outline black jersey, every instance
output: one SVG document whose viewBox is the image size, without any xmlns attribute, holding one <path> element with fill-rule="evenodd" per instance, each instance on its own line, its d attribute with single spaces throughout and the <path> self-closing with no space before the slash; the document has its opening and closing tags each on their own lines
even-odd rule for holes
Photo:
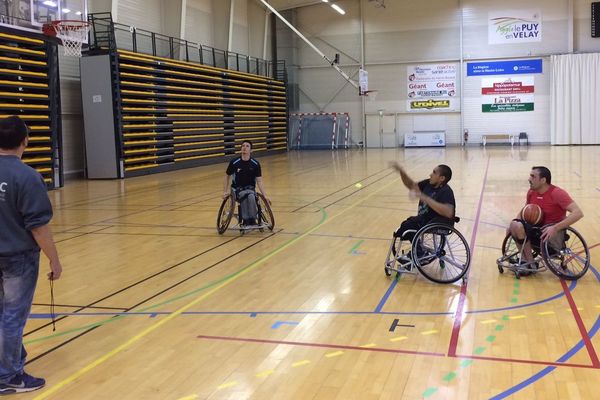
<svg viewBox="0 0 600 400">
<path fill-rule="evenodd" d="M 455 208 L 456 204 L 453 190 L 447 185 L 443 185 L 440 187 L 436 188 L 430 184 L 428 178 L 418 183 L 420 191 L 438 202 L 451 205 Z M 420 201 L 418 209 L 418 215 L 423 216 L 427 222 L 435 218 L 442 217 L 437 212 L 432 209 L 424 202 Z"/>
<path fill-rule="evenodd" d="M 241 156 L 230 161 L 226 171 L 226 175 L 233 175 L 232 188 L 241 188 L 250 186 L 255 187 L 257 177 L 261 177 L 261 167 L 259 162 L 253 158 L 251 158 L 247 161 L 242 160 Z"/>
</svg>

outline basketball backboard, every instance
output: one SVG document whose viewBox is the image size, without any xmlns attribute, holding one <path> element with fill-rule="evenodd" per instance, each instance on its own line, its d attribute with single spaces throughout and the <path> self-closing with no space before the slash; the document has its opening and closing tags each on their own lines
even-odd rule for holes
<svg viewBox="0 0 600 400">
<path fill-rule="evenodd" d="M 87 0 L 0 0 L 0 25 L 7 26 L 11 26 L 18 29 L 36 32 L 41 32 L 43 24 L 49 22 L 57 20 L 78 20 L 87 21 Z"/>
</svg>

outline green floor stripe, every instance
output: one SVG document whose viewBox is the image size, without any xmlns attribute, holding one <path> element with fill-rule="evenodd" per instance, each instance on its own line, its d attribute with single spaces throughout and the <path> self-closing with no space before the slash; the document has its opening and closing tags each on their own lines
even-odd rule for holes
<svg viewBox="0 0 600 400">
<path fill-rule="evenodd" d="M 436 393 L 438 389 L 434 387 L 430 387 L 423 393 L 423 397 L 425 398 L 429 397 L 435 393 Z"/>
<path fill-rule="evenodd" d="M 361 240 L 359 241 L 350 249 L 349 254 L 352 254 L 364 241 L 365 240 Z"/>
<path fill-rule="evenodd" d="M 473 363 L 474 361 L 470 359 L 466 359 L 468 360 L 464 360 L 460 363 L 460 367 L 463 368 L 467 367 Z"/>
<path fill-rule="evenodd" d="M 496 325 L 495 330 L 498 331 L 502 331 L 504 327 L 504 325 Z"/>
<path fill-rule="evenodd" d="M 517 303 L 518 301 L 518 299 L 513 297 L 511 300 L 511 303 Z"/>
<path fill-rule="evenodd" d="M 479 354 L 478 355 L 483 353 L 486 349 L 485 347 L 479 347 L 474 350 L 475 354 Z"/>
<path fill-rule="evenodd" d="M 454 379 L 457 375 L 455 372 L 451 372 L 444 376 L 443 379 L 444 381 L 449 382 Z"/>
<path fill-rule="evenodd" d="M 509 320 L 509 316 L 508 315 L 504 315 L 502 318 L 502 320 L 507 321 Z"/>
<path fill-rule="evenodd" d="M 491 343 L 491 342 L 495 341 L 496 337 L 497 336 L 491 335 L 487 337 L 486 340 L 487 341 Z"/>
<path fill-rule="evenodd" d="M 513 292 L 514 295 L 518 295 L 520 293 L 518 289 L 515 289 Z"/>
</svg>

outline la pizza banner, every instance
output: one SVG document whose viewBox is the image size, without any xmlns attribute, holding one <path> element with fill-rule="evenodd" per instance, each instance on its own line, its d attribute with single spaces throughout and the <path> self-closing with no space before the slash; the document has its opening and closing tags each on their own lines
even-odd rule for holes
<svg viewBox="0 0 600 400">
<path fill-rule="evenodd" d="M 456 81 L 457 65 L 450 63 L 445 63 L 441 64 L 435 64 L 415 65 L 407 67 L 407 98 L 407 111 L 455 111 L 458 107 L 458 102 L 455 98 L 457 94 L 457 85 Z"/>
<path fill-rule="evenodd" d="M 534 76 L 521 76 L 517 78 L 482 78 L 481 90 L 482 96 L 482 112 L 509 112 L 534 111 Z"/>
</svg>

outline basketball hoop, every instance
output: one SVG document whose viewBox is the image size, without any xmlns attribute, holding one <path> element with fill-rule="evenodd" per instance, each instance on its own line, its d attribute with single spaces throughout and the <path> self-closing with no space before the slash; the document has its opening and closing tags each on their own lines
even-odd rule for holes
<svg viewBox="0 0 600 400">
<path fill-rule="evenodd" d="M 78 57 L 82 57 L 82 44 L 86 41 L 90 25 L 88 21 L 70 20 L 57 20 L 43 25 L 43 33 L 50 37 L 55 37 L 61 40 L 65 56 Z"/>
<path fill-rule="evenodd" d="M 377 90 L 368 90 L 363 92 L 362 91 L 362 95 L 366 97 L 370 102 L 375 101 L 377 96 L 378 92 Z"/>
</svg>

